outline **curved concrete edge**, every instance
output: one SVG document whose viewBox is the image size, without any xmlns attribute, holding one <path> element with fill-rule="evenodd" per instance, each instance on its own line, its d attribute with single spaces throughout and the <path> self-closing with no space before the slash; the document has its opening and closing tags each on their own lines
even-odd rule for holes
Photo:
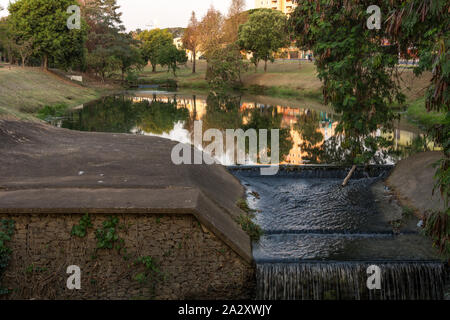
<svg viewBox="0 0 450 320">
<path fill-rule="evenodd" d="M 386 181 L 387 186 L 391 188 L 402 203 L 415 209 L 423 216 L 427 211 L 434 210 L 444 210 L 444 201 L 437 190 L 433 196 L 433 189 L 436 182 L 434 178 L 436 170 L 433 165 L 445 155 L 441 152 L 434 151 L 432 152 L 424 152 L 412 155 L 412 156 L 398 162 L 395 168 Z"/>
<path fill-rule="evenodd" d="M 100 189 L 78 188 L 48 188 L 46 189 L 28 189 L 22 190 L 0 191 L 0 214 L 128 214 L 150 213 L 155 214 L 192 214 L 202 224 L 240 256 L 247 264 L 254 265 L 250 238 L 233 219 L 231 214 L 210 199 L 197 189 L 191 188 L 143 189 L 114 189 L 108 188 Z M 58 207 L 54 207 L 55 199 L 60 203 Z"/>
</svg>

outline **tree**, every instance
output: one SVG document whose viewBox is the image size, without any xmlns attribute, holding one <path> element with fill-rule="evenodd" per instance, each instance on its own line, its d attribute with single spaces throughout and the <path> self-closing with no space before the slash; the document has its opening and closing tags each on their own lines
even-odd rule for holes
<svg viewBox="0 0 450 320">
<path fill-rule="evenodd" d="M 203 52 L 207 60 L 209 60 L 209 57 L 213 54 L 215 50 L 221 46 L 223 33 L 222 34 L 223 20 L 223 15 L 212 6 L 211 6 L 206 14 L 200 23 L 199 31 L 199 35 L 201 51 Z"/>
<path fill-rule="evenodd" d="M 8 23 L 8 19 L 7 17 L 4 17 L 0 18 L 0 52 L 1 50 L 3 56 L 8 62 L 12 63 L 13 54 L 12 43 L 10 35 L 10 28 Z"/>
<path fill-rule="evenodd" d="M 336 129 L 336 145 L 344 151 L 342 160 L 352 165 L 364 164 L 383 161 L 382 157 L 392 144 L 392 139 L 374 133 L 378 130 L 387 133 L 392 130 L 394 121 L 397 117 L 390 105 L 396 102 L 400 104 L 406 100 L 401 93 L 397 70 L 398 60 L 398 51 L 394 48 L 382 44 L 386 34 L 383 30 L 368 30 L 365 21 L 370 16 L 366 13 L 370 0 L 357 3 L 341 1 L 331 2 L 324 0 L 309 1 L 301 0 L 293 15 L 292 19 L 300 46 L 312 49 L 316 58 L 316 66 L 323 85 L 323 92 L 326 104 L 331 104 L 336 114 L 340 115 L 341 119 Z"/>
<path fill-rule="evenodd" d="M 12 42 L 12 49 L 20 55 L 22 63 L 22 67 L 25 67 L 27 61 L 29 57 L 33 54 L 35 50 L 34 45 L 34 38 L 31 38 L 27 40 L 20 40 L 17 42 Z"/>
<path fill-rule="evenodd" d="M 207 61 L 206 80 L 210 79 L 211 75 L 211 59 L 214 53 L 218 49 L 222 46 L 223 28 L 223 22 L 224 20 L 222 14 L 218 11 L 211 5 L 206 15 L 205 15 L 200 23 L 199 30 L 200 49 L 205 57 Z"/>
<path fill-rule="evenodd" d="M 161 49 L 169 45 L 173 45 L 173 36 L 168 30 L 154 29 L 152 30 L 144 30 L 138 35 L 138 39 L 142 42 L 142 50 L 145 60 L 150 62 L 152 66 L 152 72 L 156 72 L 156 67 L 160 62 L 161 53 Z"/>
<path fill-rule="evenodd" d="M 10 3 L 8 9 L 10 13 L 9 21 L 14 39 L 17 43 L 22 43 L 33 38 L 36 52 L 42 59 L 42 65 L 44 69 L 48 68 L 50 58 L 54 63 L 65 66 L 73 65 L 73 61 L 79 61 L 83 59 L 85 38 L 86 31 L 84 23 L 82 23 L 82 28 L 70 30 L 67 27 L 67 20 L 70 15 L 66 10 L 69 6 L 78 4 L 76 0 L 19 0 L 13 3 Z"/>
<path fill-rule="evenodd" d="M 178 68 L 178 64 L 186 63 L 188 59 L 185 50 L 180 50 L 172 43 L 164 46 L 159 49 L 159 63 L 163 66 L 168 66 L 168 73 L 171 69 L 174 75 L 176 77 L 176 71 Z"/>
<path fill-rule="evenodd" d="M 395 0 L 390 3 L 388 19 L 386 19 L 386 30 L 391 41 L 397 43 L 401 53 L 405 54 L 412 46 L 419 52 L 419 65 L 414 71 L 418 76 L 425 71 L 431 71 L 433 76 L 425 96 L 426 96 L 426 109 L 446 113 L 445 122 L 427 128 L 437 145 L 443 146 L 444 156 L 436 165 L 437 169 L 436 176 L 436 185 L 433 193 L 439 191 L 444 201 L 444 210 L 428 213 L 425 218 L 425 231 L 433 240 L 435 246 L 439 248 L 444 257 L 450 260 L 450 209 L 449 205 L 450 199 L 450 95 L 448 90 L 450 79 L 450 55 L 448 48 L 450 41 L 450 30 L 449 26 L 450 16 L 450 3 L 444 0 L 430 1 L 421 1 L 417 0 L 405 1 Z"/>
<path fill-rule="evenodd" d="M 247 51 L 253 55 L 251 60 L 255 64 L 256 70 L 260 60 L 264 60 L 265 64 L 264 71 L 267 71 L 267 62 L 269 61 L 274 62 L 274 53 L 289 44 L 287 34 L 287 20 L 284 14 L 278 11 L 269 9 L 264 9 L 262 10 L 258 10 L 251 14 L 247 22 L 239 27 L 239 31 L 238 42 L 241 48 Z"/>
<path fill-rule="evenodd" d="M 224 42 L 231 44 L 238 40 L 239 27 L 243 24 L 248 20 L 248 13 L 244 11 L 246 6 L 245 0 L 232 0 L 228 13 L 227 18 L 224 24 Z"/>
<path fill-rule="evenodd" d="M 199 23 L 197 19 L 194 11 L 193 10 L 189 24 L 183 35 L 182 39 L 183 45 L 186 49 L 192 51 L 192 56 L 193 64 L 192 73 L 196 73 L 196 59 L 198 50 L 200 45 L 199 36 Z"/>
<path fill-rule="evenodd" d="M 121 77 L 122 82 L 126 81 L 125 80 L 125 75 L 134 69 L 139 70 L 146 64 L 143 59 L 141 50 L 137 47 L 138 41 L 134 40 L 131 34 L 119 33 L 116 39 L 114 46 L 112 46 L 111 50 L 113 54 L 117 59 L 119 66 Z"/>
<path fill-rule="evenodd" d="M 212 88 L 216 90 L 231 89 L 239 89 L 242 85 L 241 75 L 244 70 L 247 70 L 247 63 L 240 51 L 239 47 L 235 44 L 232 44 L 222 48 L 217 49 L 210 57 L 210 70 L 211 74 L 209 79 L 209 83 Z"/>
<path fill-rule="evenodd" d="M 137 42 L 132 38 L 130 34 L 125 33 L 125 28 L 122 24 L 121 15 L 116 0 L 94 0 L 86 2 L 83 8 L 82 13 L 89 27 L 89 32 L 86 43 L 87 55 L 87 69 L 94 72 L 104 81 L 107 76 L 114 73 L 115 70 L 120 70 L 122 82 L 124 80 L 125 74 L 136 68 L 140 67 L 142 63 L 137 47 Z"/>
</svg>

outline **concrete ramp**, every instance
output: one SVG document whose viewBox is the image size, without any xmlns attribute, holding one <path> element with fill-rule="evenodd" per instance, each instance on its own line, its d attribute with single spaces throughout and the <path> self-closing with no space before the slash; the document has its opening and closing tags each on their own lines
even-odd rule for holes
<svg viewBox="0 0 450 320">
<path fill-rule="evenodd" d="M 79 132 L 56 128 L 43 124 L 0 120 L 0 213 L 59 213 L 63 214 L 70 213 L 142 213 L 191 214 L 246 261 L 252 263 L 251 245 L 250 238 L 234 220 L 242 211 L 236 207 L 236 201 L 244 195 L 244 190 L 239 181 L 220 165 L 174 165 L 171 160 L 171 152 L 176 143 L 162 138 L 122 134 L 96 133 Z"/>
</svg>

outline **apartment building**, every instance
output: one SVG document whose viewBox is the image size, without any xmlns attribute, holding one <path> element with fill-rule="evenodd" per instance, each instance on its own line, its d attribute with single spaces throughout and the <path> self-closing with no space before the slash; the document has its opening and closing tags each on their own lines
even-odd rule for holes
<svg viewBox="0 0 450 320">
<path fill-rule="evenodd" d="M 267 8 L 275 10 L 278 10 L 286 14 L 290 14 L 294 10 L 297 5 L 297 3 L 293 0 L 255 0 L 255 8 Z"/>
</svg>

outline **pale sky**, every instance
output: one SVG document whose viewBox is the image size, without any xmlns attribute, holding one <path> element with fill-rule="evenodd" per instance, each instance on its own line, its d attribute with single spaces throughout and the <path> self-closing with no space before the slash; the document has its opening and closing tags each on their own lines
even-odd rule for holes
<svg viewBox="0 0 450 320">
<path fill-rule="evenodd" d="M 128 31 L 134 30 L 138 28 L 143 29 L 147 29 L 151 27 L 167 28 L 168 27 L 186 27 L 190 18 L 192 10 L 196 12 L 198 18 L 201 18 L 207 11 L 211 4 L 217 9 L 226 14 L 228 10 L 231 0 L 118 0 L 118 3 L 121 7 L 123 21 Z M 4 6 L 5 10 L 0 13 L 0 17 L 7 15 L 6 7 L 11 0 L 0 0 L 0 6 Z M 247 9 L 252 9 L 254 6 L 254 0 L 247 0 Z"/>
</svg>

